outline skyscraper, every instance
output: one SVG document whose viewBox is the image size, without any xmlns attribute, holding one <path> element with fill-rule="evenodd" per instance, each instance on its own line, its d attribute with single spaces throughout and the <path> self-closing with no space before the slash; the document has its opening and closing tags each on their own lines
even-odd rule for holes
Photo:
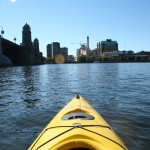
<svg viewBox="0 0 150 150">
<path fill-rule="evenodd" d="M 60 52 L 64 57 L 66 63 L 68 60 L 68 48 L 67 47 L 63 47 L 61 49 L 60 47 Z"/>
<path fill-rule="evenodd" d="M 60 54 L 60 43 L 56 42 L 54 42 L 51 44 L 52 55 L 53 59 L 57 54 Z"/>
<path fill-rule="evenodd" d="M 52 53 L 51 44 L 48 44 L 47 47 L 47 56 L 48 58 L 52 58 Z"/>
</svg>

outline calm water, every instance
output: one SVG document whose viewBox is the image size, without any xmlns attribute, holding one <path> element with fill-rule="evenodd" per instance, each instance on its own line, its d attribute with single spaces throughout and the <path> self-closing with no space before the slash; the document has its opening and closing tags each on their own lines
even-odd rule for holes
<svg viewBox="0 0 150 150">
<path fill-rule="evenodd" d="M 87 100 L 105 119 L 114 129 L 125 143 L 130 150 L 149 150 L 150 144 L 150 69 L 150 63 L 119 63 L 107 64 L 73 64 L 53 65 L 49 65 L 26 67 L 20 67 L 0 68 L 0 150 L 26 150 L 41 131 L 61 108 L 75 96 L 79 94 Z"/>
</svg>

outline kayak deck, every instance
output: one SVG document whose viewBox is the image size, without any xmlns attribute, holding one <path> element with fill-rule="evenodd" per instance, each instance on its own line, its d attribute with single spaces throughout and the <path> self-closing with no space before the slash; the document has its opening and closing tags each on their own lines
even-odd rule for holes
<svg viewBox="0 0 150 150">
<path fill-rule="evenodd" d="M 80 96 L 78 96 L 73 99 L 58 113 L 41 133 L 33 143 L 30 147 L 29 150 L 76 150 L 74 149 L 80 150 L 78 149 L 85 150 L 127 150 L 126 146 L 124 144 L 121 140 L 116 134 L 113 130 L 103 118 L 97 112 L 91 105 Z"/>
</svg>

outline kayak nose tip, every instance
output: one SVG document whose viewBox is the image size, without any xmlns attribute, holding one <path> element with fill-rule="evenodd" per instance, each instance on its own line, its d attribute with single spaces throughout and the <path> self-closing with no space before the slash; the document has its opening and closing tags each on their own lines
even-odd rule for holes
<svg viewBox="0 0 150 150">
<path fill-rule="evenodd" d="M 75 97 L 78 99 L 80 99 L 80 96 L 78 95 Z"/>
</svg>

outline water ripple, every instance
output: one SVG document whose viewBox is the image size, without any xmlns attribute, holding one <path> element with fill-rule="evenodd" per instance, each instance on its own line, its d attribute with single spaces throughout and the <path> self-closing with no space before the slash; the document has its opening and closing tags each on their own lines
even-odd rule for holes
<svg viewBox="0 0 150 150">
<path fill-rule="evenodd" d="M 128 148 L 134 150 L 149 150 L 150 128 L 150 63 L 135 63 L 131 64 L 125 63 L 119 63 L 107 64 L 103 64 L 82 64 L 46 65 L 38 66 L 16 67 L 0 68 L 0 114 L 1 118 L 0 123 L 0 133 L 2 138 L 0 139 L 1 150 L 9 149 L 10 148 L 16 150 L 27 149 L 32 142 L 42 130 L 62 107 L 77 94 L 79 94 L 85 98 L 105 119 L 115 130 L 126 144 Z"/>
</svg>

